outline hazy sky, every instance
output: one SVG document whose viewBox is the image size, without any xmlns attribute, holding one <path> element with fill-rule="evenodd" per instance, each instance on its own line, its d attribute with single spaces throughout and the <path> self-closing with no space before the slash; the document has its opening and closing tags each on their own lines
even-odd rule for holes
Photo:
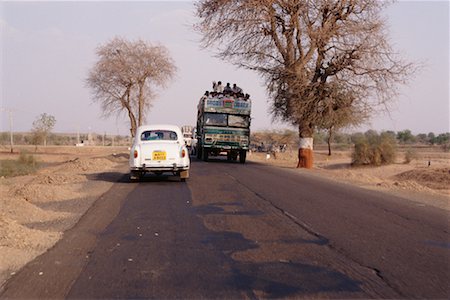
<svg viewBox="0 0 450 300">
<path fill-rule="evenodd" d="M 192 31 L 192 25 L 195 21 L 193 3 L 188 1 L 94 2 L 31 2 L 1 1 L 0 6 L 1 93 L 0 107 L 13 110 L 13 131 L 29 131 L 36 116 L 44 112 L 56 116 L 55 132 L 88 132 L 129 134 L 128 126 L 125 116 L 102 119 L 99 105 L 92 102 L 89 91 L 84 82 L 90 69 L 96 60 L 95 49 L 117 35 L 131 40 L 139 38 L 154 43 L 161 43 L 168 48 L 178 68 L 176 77 L 167 89 L 160 91 L 148 116 L 147 123 L 195 124 L 197 101 L 204 91 L 210 89 L 213 80 L 236 83 L 253 96 L 252 130 L 288 127 L 282 124 L 272 124 L 268 109 L 266 90 L 257 74 L 233 66 L 213 57 L 213 51 L 201 50 L 198 44 L 199 37 Z M 449 27 L 449 2 L 414 1 L 408 2 L 403 1 L 391 5 L 386 12 L 392 42 L 395 48 L 407 58 L 424 63 L 426 67 L 406 86 L 401 88 L 402 95 L 394 101 L 390 115 L 373 116 L 372 122 L 359 129 L 396 130 L 411 129 L 414 133 L 443 132 L 449 131 Z M 9 131 L 8 113 L 0 111 L 1 124 L 0 131 Z"/>
</svg>

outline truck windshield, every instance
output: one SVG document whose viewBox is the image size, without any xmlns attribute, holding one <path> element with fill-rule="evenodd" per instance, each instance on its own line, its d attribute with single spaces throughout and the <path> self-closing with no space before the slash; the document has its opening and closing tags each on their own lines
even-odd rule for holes
<svg viewBox="0 0 450 300">
<path fill-rule="evenodd" d="M 228 122 L 228 126 L 235 127 L 240 127 L 247 128 L 249 125 L 249 117 L 243 116 L 233 115 L 229 115 Z"/>
<path fill-rule="evenodd" d="M 221 114 L 209 113 L 205 113 L 204 119 L 206 125 L 210 125 L 227 126 L 227 114 Z"/>
<path fill-rule="evenodd" d="M 144 131 L 141 135 L 141 140 L 144 141 L 163 140 L 177 140 L 177 136 L 176 132 L 172 131 L 164 130 L 152 130 L 150 131 Z"/>
</svg>

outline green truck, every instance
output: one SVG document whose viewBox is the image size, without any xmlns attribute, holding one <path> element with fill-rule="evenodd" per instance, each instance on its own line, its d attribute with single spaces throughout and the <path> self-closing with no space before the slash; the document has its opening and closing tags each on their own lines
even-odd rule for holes
<svg viewBox="0 0 450 300">
<path fill-rule="evenodd" d="M 210 156 L 215 156 L 226 155 L 228 160 L 235 161 L 239 158 L 240 163 L 245 163 L 246 157 L 250 142 L 250 123 L 251 101 L 248 97 L 239 97 L 235 95 L 224 95 L 221 93 L 212 93 L 202 97 L 198 105 L 197 123 L 196 132 L 197 143 L 196 148 L 197 158 L 207 161 Z"/>
</svg>

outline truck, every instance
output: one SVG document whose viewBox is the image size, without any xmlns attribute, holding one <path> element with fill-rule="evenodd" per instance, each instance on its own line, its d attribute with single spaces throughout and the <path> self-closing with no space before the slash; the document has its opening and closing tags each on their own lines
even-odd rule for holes
<svg viewBox="0 0 450 300">
<path fill-rule="evenodd" d="M 197 144 L 196 149 L 197 158 L 207 161 L 212 156 L 226 155 L 228 161 L 235 161 L 239 158 L 240 163 L 245 163 L 250 144 L 251 102 L 249 96 L 243 97 L 231 94 L 215 93 L 208 93 L 200 99 L 198 106 L 196 133 Z"/>
<path fill-rule="evenodd" d="M 187 125 L 185 125 L 181 127 L 181 129 L 183 136 L 184 139 L 187 147 L 190 148 L 192 147 L 193 133 L 193 126 Z"/>
</svg>

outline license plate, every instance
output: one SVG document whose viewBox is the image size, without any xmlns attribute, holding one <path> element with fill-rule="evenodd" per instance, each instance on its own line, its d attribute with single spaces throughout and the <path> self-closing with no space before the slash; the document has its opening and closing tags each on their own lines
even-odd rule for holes
<svg viewBox="0 0 450 300">
<path fill-rule="evenodd" d="M 153 160 L 161 161 L 162 160 L 166 160 L 166 152 L 164 151 L 154 151 L 153 154 Z"/>
</svg>

